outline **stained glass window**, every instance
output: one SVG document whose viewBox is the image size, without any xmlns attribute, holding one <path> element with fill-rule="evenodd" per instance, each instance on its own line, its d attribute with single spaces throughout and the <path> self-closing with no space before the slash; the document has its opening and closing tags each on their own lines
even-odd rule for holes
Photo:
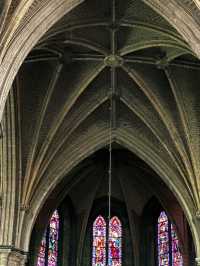
<svg viewBox="0 0 200 266">
<path fill-rule="evenodd" d="M 55 211 L 52 216 L 50 220 L 49 229 L 49 239 L 48 256 L 48 266 L 55 266 L 57 265 L 58 241 L 59 223 L 59 216 L 57 211 Z"/>
<path fill-rule="evenodd" d="M 179 242 L 176 232 L 175 227 L 172 223 L 171 226 L 171 231 L 172 247 L 172 265 L 175 266 L 182 266 L 183 264 L 183 260 L 179 247 Z"/>
<path fill-rule="evenodd" d="M 103 217 L 102 216 L 98 216 L 94 222 L 93 227 L 93 241 L 92 260 L 92 266 L 105 266 L 106 264 L 106 223 Z"/>
<path fill-rule="evenodd" d="M 183 266 L 183 258 L 180 251 L 178 238 L 177 235 L 175 227 L 170 221 L 164 211 L 162 211 L 158 219 L 158 235 L 157 239 L 158 243 L 158 265 L 161 266 Z"/>
<path fill-rule="evenodd" d="M 122 237 L 122 228 L 120 220 L 115 216 L 110 220 L 109 224 L 108 235 L 107 234 L 106 223 L 103 217 L 102 216 L 98 216 L 94 222 L 93 225 L 93 238 L 92 259 L 92 266 L 106 266 L 108 260 L 108 265 L 111 266 L 121 266 L 121 261 L 122 253 L 121 249 L 122 243 L 121 245 Z"/>
<path fill-rule="evenodd" d="M 162 212 L 161 212 L 159 217 L 158 220 L 158 256 L 159 266 L 168 266 L 169 264 L 169 240 L 168 223 L 168 219 L 164 211 Z"/>
<path fill-rule="evenodd" d="M 121 266 L 121 243 L 122 229 L 120 220 L 115 216 L 110 220 L 109 231 L 109 250 L 108 254 L 109 258 L 109 266 Z"/>
<path fill-rule="evenodd" d="M 45 232 L 42 239 L 40 246 L 38 257 L 37 266 L 45 266 L 45 261 L 46 245 L 46 232 Z"/>
<path fill-rule="evenodd" d="M 41 242 L 38 257 L 37 262 L 37 266 L 57 266 L 58 247 L 59 227 L 59 217 L 58 212 L 56 209 L 50 219 L 49 225 L 44 234 Z"/>
</svg>

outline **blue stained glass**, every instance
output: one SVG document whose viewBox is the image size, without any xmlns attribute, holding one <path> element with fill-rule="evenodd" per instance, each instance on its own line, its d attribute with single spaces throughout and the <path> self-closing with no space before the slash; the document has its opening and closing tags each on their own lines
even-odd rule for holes
<svg viewBox="0 0 200 266">
<path fill-rule="evenodd" d="M 108 262 L 109 266 L 121 266 L 121 256 L 122 258 L 121 249 L 121 244 L 122 228 L 120 220 L 115 216 L 110 220 L 109 227 L 109 250 L 108 255 L 109 257 Z"/>
<path fill-rule="evenodd" d="M 159 266 L 170 266 L 168 265 L 175 266 L 183 266 L 183 258 L 180 251 L 179 245 L 179 241 L 177 236 L 175 227 L 174 225 L 170 223 L 166 214 L 163 210 L 158 219 L 158 260 Z M 170 234 L 171 231 L 171 236 Z"/>
</svg>

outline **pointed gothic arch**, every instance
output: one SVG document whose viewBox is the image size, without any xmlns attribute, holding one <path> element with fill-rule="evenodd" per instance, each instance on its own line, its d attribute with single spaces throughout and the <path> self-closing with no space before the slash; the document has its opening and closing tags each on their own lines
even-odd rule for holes
<svg viewBox="0 0 200 266">
<path fill-rule="evenodd" d="M 186 212 L 188 218 L 191 223 L 191 227 L 196 228 L 192 221 L 195 214 L 191 214 L 190 209 L 190 198 L 187 202 L 187 195 L 183 199 L 182 196 L 181 189 L 175 187 L 175 183 L 170 179 L 174 178 L 175 174 L 172 169 L 169 174 L 167 171 L 170 170 L 165 164 L 156 165 L 158 157 L 155 156 L 152 160 L 147 157 L 151 157 L 152 153 L 149 147 L 145 152 L 145 147 L 140 143 L 138 144 L 132 137 L 132 140 L 128 134 L 124 134 L 124 136 L 120 136 L 120 133 L 117 137 L 117 141 L 122 142 L 124 141 L 123 138 L 128 138 L 130 142 L 129 144 L 127 140 L 127 146 L 131 146 L 131 142 L 138 147 L 132 147 L 133 150 L 138 152 L 139 156 L 146 159 L 149 164 L 153 165 L 153 167 L 167 183 L 168 187 L 170 187 L 182 204 L 183 208 Z M 36 218 L 45 201 L 51 193 L 56 186 L 64 176 L 64 175 L 69 173 L 71 166 L 71 169 L 73 164 L 76 165 L 83 157 L 88 155 L 82 154 L 76 162 L 74 163 L 75 160 L 76 159 L 72 158 L 73 161 L 69 167 L 68 163 L 65 171 L 61 172 L 55 174 L 50 181 L 50 187 L 44 189 L 43 191 L 44 195 L 40 198 L 40 202 L 36 203 L 36 198 L 33 199 L 33 206 L 31 206 L 32 210 L 36 210 L 36 212 L 32 212 L 36 215 L 30 218 L 29 215 L 31 214 L 25 214 L 25 220 L 27 216 L 31 220 L 30 225 L 28 225 L 28 230 L 25 225 L 23 233 L 26 233 L 26 228 L 29 234 L 25 234 L 26 240 L 23 246 L 27 248 L 31 229 Z M 13 77 L 17 71 L 18 67 L 21 63 L 28 52 L 28 44 L 22 52 L 21 56 L 16 55 L 16 60 L 15 64 L 13 63 L 12 70 L 9 74 L 7 81 L 5 78 L 5 83 L 9 88 L 8 83 L 12 81 L 9 78 Z M 99 145 L 97 140 L 91 140 L 95 142 L 94 147 Z M 6 58 L 9 62 L 13 62 L 12 59 L 14 59 L 10 57 Z M 198 234 L 195 232 L 194 235 L 198 241 Z M 34 39 L 34 42 L 30 45 L 32 45 L 38 40 Z M 15 50 L 11 44 L 12 52 Z M 28 39 L 30 44 L 33 39 Z M 3 98 L 6 98 L 6 91 Z M 89 144 L 86 148 L 90 149 Z M 40 37 L 43 35 L 40 31 Z M 57 19 L 50 18 L 55 21 Z M 51 180 L 55 177 L 55 181 Z M 42 189 L 42 184 L 39 189 Z M 103 129 L 101 133 L 103 136 Z M 42 192 L 40 191 L 37 193 L 39 194 Z M 199 230 L 194 229 L 194 231 L 198 231 Z M 32 23 L 29 24 L 33 27 Z M 101 139 L 98 135 L 97 138 Z M 40 24 L 43 26 L 45 24 Z M 72 154 L 75 156 L 77 154 Z M 197 240 L 196 243 L 199 243 Z M 179 186 L 179 182 L 177 185 Z M 47 30 L 47 28 L 44 29 Z M 167 169 L 162 169 L 165 168 Z M 23 240 L 23 235 L 22 238 Z M 44 191 L 45 190 L 45 194 Z"/>
<path fill-rule="evenodd" d="M 167 165 L 150 150 L 142 144 L 141 142 L 139 146 L 138 138 L 136 141 L 133 136 L 130 138 L 124 137 L 119 135 L 115 141 L 135 154 L 140 158 L 147 162 L 148 165 L 153 168 L 157 174 L 162 178 L 165 183 L 171 190 L 180 204 L 186 216 L 192 232 L 195 246 L 197 253 L 199 247 L 198 236 L 197 228 L 193 223 L 193 218 L 189 207 L 191 203 L 188 200 L 187 193 L 182 194 L 183 189 L 181 184 L 175 186 L 174 180 L 171 179 L 171 175 L 175 177 L 175 175 Z M 32 228 L 34 224 L 35 220 L 37 216 L 33 217 L 34 216 L 29 217 L 30 214 L 33 213 L 37 214 L 48 197 L 53 191 L 59 183 L 64 178 L 63 170 L 62 168 L 62 173 L 58 176 L 52 180 L 51 185 L 45 188 L 45 180 L 41 185 L 41 190 L 38 190 L 37 198 L 32 208 L 32 212 L 26 216 L 24 220 L 23 235 L 25 240 L 24 244 L 28 246 Z M 84 151 L 82 154 L 81 150 L 77 150 L 77 154 L 75 156 L 73 155 L 74 160 L 70 164 L 66 164 L 65 176 L 67 172 L 70 173 L 80 162 L 93 154 L 97 151 L 105 146 L 108 140 L 107 132 L 106 130 L 104 135 L 101 131 L 100 136 L 95 136 L 95 143 L 88 143 L 87 142 L 88 146 L 84 145 Z M 27 223 L 25 219 L 32 220 L 32 223 Z M 165 169 L 163 167 L 162 163 L 164 163 Z M 44 194 L 44 189 L 47 191 Z M 37 201 L 39 197 L 40 201 Z M 68 159 L 70 160 L 70 156 Z"/>
</svg>

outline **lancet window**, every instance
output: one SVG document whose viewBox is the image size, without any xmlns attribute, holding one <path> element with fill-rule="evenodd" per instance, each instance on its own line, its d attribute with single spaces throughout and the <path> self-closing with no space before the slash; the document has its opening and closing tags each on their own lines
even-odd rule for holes
<svg viewBox="0 0 200 266">
<path fill-rule="evenodd" d="M 59 215 L 57 210 L 55 210 L 50 219 L 49 224 L 45 232 L 41 241 L 39 252 L 37 260 L 37 266 L 57 266 L 58 254 L 58 249 L 59 229 Z"/>
<path fill-rule="evenodd" d="M 111 266 L 121 266 L 122 262 L 122 226 L 121 222 L 117 216 L 112 217 L 109 222 L 109 224 L 106 224 L 106 222 L 104 218 L 100 215 L 95 219 L 95 220 L 93 224 L 93 236 L 92 259 L 92 266 L 106 266 L 108 260 L 108 265 Z"/>
<path fill-rule="evenodd" d="M 158 217 L 157 232 L 157 241 L 158 261 L 158 266 L 183 266 L 183 258 L 181 254 L 178 237 L 177 234 L 175 226 L 171 223 L 166 214 L 163 210 Z"/>
</svg>

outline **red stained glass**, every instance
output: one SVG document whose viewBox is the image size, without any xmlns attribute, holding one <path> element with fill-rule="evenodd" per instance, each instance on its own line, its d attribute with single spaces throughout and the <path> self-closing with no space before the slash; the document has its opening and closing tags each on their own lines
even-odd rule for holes
<svg viewBox="0 0 200 266">
<path fill-rule="evenodd" d="M 93 227 L 93 242 L 92 261 L 92 266 L 105 266 L 106 264 L 106 223 L 103 217 L 102 216 L 98 216 L 94 222 Z"/>
<path fill-rule="evenodd" d="M 58 246 L 59 226 L 59 216 L 57 210 L 55 210 L 50 220 L 48 228 L 45 232 L 42 239 L 39 252 L 37 263 L 37 266 L 46 266 L 44 265 L 53 266 L 57 266 Z M 46 264 L 46 259 L 48 259 L 48 264 Z M 48 242 L 48 246 L 47 244 Z"/>
<path fill-rule="evenodd" d="M 54 211 L 54 212 L 50 220 L 49 229 L 49 241 L 48 258 L 48 266 L 56 266 L 57 264 L 58 247 L 58 243 L 59 227 L 59 216 L 57 211 Z"/>
<path fill-rule="evenodd" d="M 109 266 L 121 266 L 121 255 L 122 257 L 121 250 L 121 244 L 122 228 L 120 220 L 115 216 L 110 220 L 109 229 L 109 243 L 108 262 Z"/>
<path fill-rule="evenodd" d="M 176 232 L 175 226 L 171 224 L 165 212 L 163 210 L 160 215 L 158 219 L 158 258 L 159 266 L 170 266 L 168 265 L 175 266 L 183 266 L 183 260 L 179 247 L 179 243 L 178 238 Z"/>
<path fill-rule="evenodd" d="M 159 217 L 158 220 L 158 265 L 161 266 L 169 266 L 169 241 L 168 222 L 168 218 L 164 211 L 162 212 L 161 212 Z"/>
<path fill-rule="evenodd" d="M 171 225 L 171 230 L 172 246 L 172 265 L 175 266 L 182 266 L 183 264 L 183 260 L 180 250 L 179 246 L 179 242 L 176 232 L 174 225 Z"/>
<path fill-rule="evenodd" d="M 45 260 L 46 244 L 46 232 L 45 232 L 40 245 L 39 253 L 38 257 L 37 266 L 45 266 Z"/>
</svg>

